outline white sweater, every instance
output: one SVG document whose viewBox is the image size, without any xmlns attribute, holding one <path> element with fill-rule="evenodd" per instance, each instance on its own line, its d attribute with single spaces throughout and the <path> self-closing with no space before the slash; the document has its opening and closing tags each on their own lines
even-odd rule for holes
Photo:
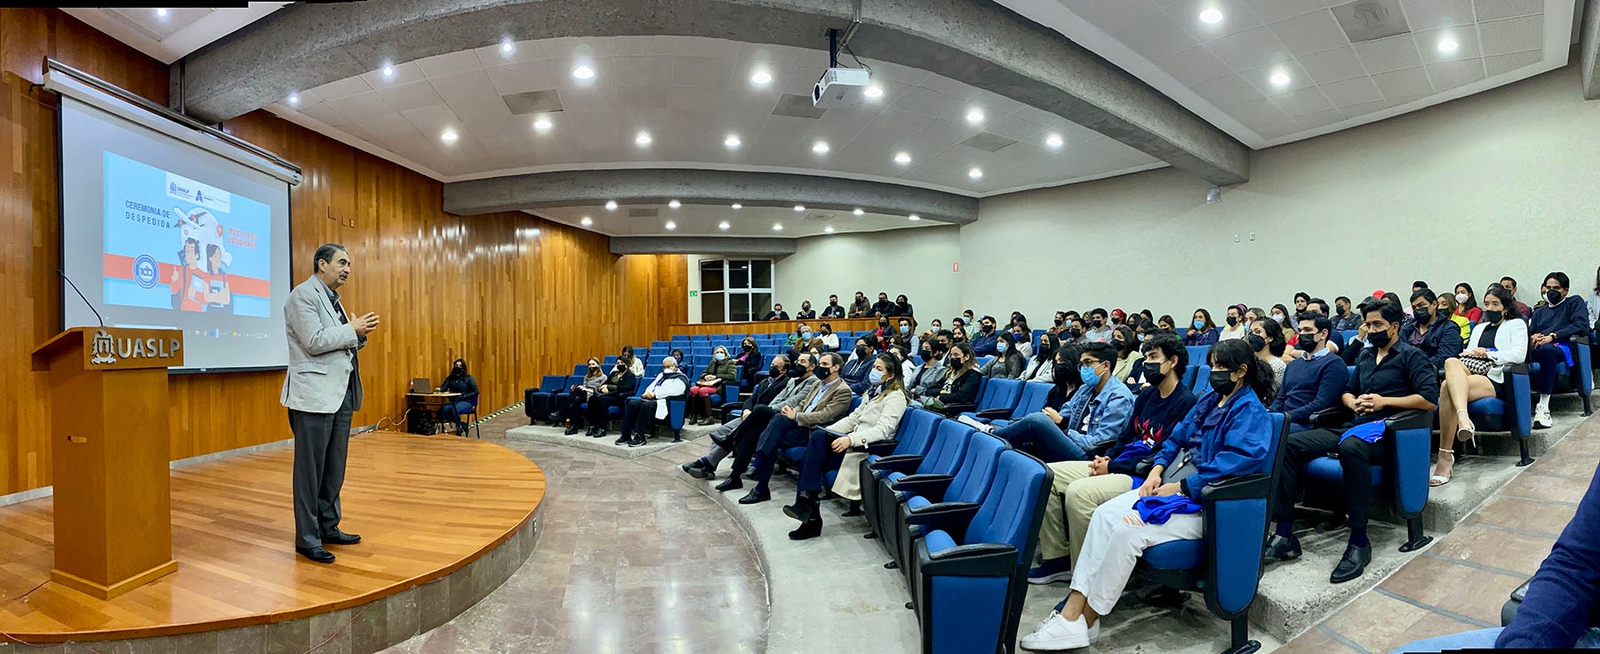
<svg viewBox="0 0 1600 654">
<path fill-rule="evenodd" d="M 1489 350 L 1488 355 L 1493 364 L 1487 375 L 1494 383 L 1504 383 L 1504 371 L 1509 365 L 1525 363 L 1529 339 L 1526 322 L 1522 318 L 1504 320 L 1499 327 L 1492 344 L 1479 344 L 1482 333 L 1488 326 L 1488 322 L 1481 322 L 1474 326 L 1463 350 L 1471 350 L 1481 346 Z"/>
</svg>

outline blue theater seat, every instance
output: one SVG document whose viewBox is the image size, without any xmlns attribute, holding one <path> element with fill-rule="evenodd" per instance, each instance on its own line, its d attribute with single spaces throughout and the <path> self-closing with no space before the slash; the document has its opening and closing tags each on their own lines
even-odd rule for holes
<svg viewBox="0 0 1600 654">
<path fill-rule="evenodd" d="M 1012 422 L 1032 413 L 1039 412 L 1045 407 L 1052 384 L 1036 382 L 1029 382 L 1024 384 L 1022 392 L 1015 406 L 1006 418 L 987 418 L 980 413 L 975 417 L 980 421 L 993 426 L 997 429 L 1006 426 Z"/>
<path fill-rule="evenodd" d="M 973 411 L 963 412 L 958 415 L 976 418 L 998 419 L 1011 416 L 1021 397 L 1024 385 L 1021 380 L 996 378 L 990 380 L 984 385 L 977 404 Z"/>
<path fill-rule="evenodd" d="M 875 484 L 874 494 L 876 506 L 863 506 L 869 520 L 869 530 L 880 537 L 886 550 L 892 553 L 898 552 L 897 531 L 894 524 L 898 517 L 898 502 L 891 484 L 907 476 L 954 475 L 976 430 L 955 420 L 945 420 L 938 424 L 932 444 L 925 455 L 901 455 L 884 457 L 869 465 L 876 474 L 871 483 Z"/>
<path fill-rule="evenodd" d="M 891 497 L 898 506 L 898 514 L 894 523 L 896 549 L 890 551 L 894 558 L 885 568 L 904 568 L 914 588 L 917 581 L 909 576 L 913 572 L 909 561 L 915 556 L 915 544 L 929 531 L 913 522 L 913 516 L 935 504 L 947 507 L 960 504 L 975 506 L 983 501 L 993 481 L 1000 454 L 1011 447 L 1002 439 L 985 433 L 976 433 L 971 436 L 965 455 L 953 475 L 918 475 L 903 477 L 890 485 Z"/>
<path fill-rule="evenodd" d="M 1209 361 L 1208 356 L 1211 345 L 1200 345 L 1198 346 L 1186 346 L 1188 354 L 1188 359 L 1191 365 L 1206 365 Z"/>
<path fill-rule="evenodd" d="M 1531 464 L 1533 460 L 1529 454 L 1528 440 L 1532 430 L 1532 407 L 1530 381 L 1527 364 L 1515 364 L 1506 371 L 1506 383 L 1501 385 L 1501 394 L 1497 397 L 1484 398 L 1470 402 L 1468 406 L 1469 415 L 1478 431 L 1508 431 L 1518 439 L 1520 451 L 1519 467 Z"/>
<path fill-rule="evenodd" d="M 1209 377 L 1211 370 L 1210 366 L 1205 364 L 1195 365 L 1195 373 L 1193 378 L 1190 382 L 1190 390 L 1197 396 L 1202 395 L 1204 391 L 1209 389 L 1210 382 Z"/>
<path fill-rule="evenodd" d="M 1177 589 L 1202 592 L 1208 609 L 1231 625 L 1231 644 L 1224 654 L 1247 654 L 1260 648 L 1259 642 L 1248 639 L 1248 611 L 1254 599 L 1263 569 L 1261 553 L 1267 537 L 1278 472 L 1281 468 L 1288 423 L 1283 413 L 1270 413 L 1274 436 L 1268 456 L 1273 463 L 1269 472 L 1224 479 L 1208 485 L 1201 491 L 1202 516 L 1205 523 L 1205 535 L 1202 539 L 1171 541 L 1146 549 L 1135 572 L 1152 580 Z"/>
<path fill-rule="evenodd" d="M 572 374 L 573 375 L 581 376 L 587 373 L 587 362 L 575 364 Z"/>
<path fill-rule="evenodd" d="M 898 425 L 894 439 L 871 444 L 867 448 L 867 456 L 860 462 L 859 475 L 862 504 L 869 525 L 873 524 L 877 513 L 877 501 L 878 481 L 884 475 L 872 465 L 885 458 L 893 460 L 921 460 L 932 447 L 936 431 L 944 418 L 937 413 L 918 408 L 912 407 L 907 409 Z M 875 537 L 876 533 L 868 533 L 869 538 Z"/>
<path fill-rule="evenodd" d="M 1193 389 L 1198 375 L 1198 370 L 1200 366 L 1191 362 L 1186 366 L 1180 383 L 1187 388 Z"/>
<path fill-rule="evenodd" d="M 530 421 L 530 425 L 536 424 L 537 420 L 541 418 L 547 419 L 554 408 L 555 404 L 554 395 L 562 390 L 568 377 L 557 375 L 544 375 L 538 388 L 530 388 L 525 390 L 525 413 Z"/>
<path fill-rule="evenodd" d="M 609 355 L 604 357 L 601 363 L 602 370 L 608 370 L 615 365 L 618 358 L 616 355 Z"/>
<path fill-rule="evenodd" d="M 1042 523 L 1053 475 L 1042 462 L 1022 452 L 1008 449 L 999 455 L 993 480 L 981 504 L 933 504 L 923 508 L 912 518 L 928 535 L 915 543 L 914 558 L 910 558 L 913 602 L 921 627 L 921 651 L 927 654 L 963 654 L 977 652 L 1011 652 L 1015 641 L 1027 587 L 1026 574 L 1037 547 L 1036 533 Z"/>
<path fill-rule="evenodd" d="M 1372 465 L 1372 484 L 1379 487 L 1378 496 L 1383 497 L 1386 489 L 1396 511 L 1407 522 L 1408 540 L 1398 549 L 1402 552 L 1410 552 L 1428 544 L 1433 538 L 1424 535 L 1421 512 L 1427 501 L 1433 426 L 1435 411 L 1406 410 L 1385 419 L 1386 433 L 1377 443 L 1386 449 L 1385 463 Z M 1304 468 L 1306 484 L 1319 483 L 1339 488 L 1343 485 L 1342 467 L 1336 457 L 1324 456 L 1307 463 Z"/>
</svg>

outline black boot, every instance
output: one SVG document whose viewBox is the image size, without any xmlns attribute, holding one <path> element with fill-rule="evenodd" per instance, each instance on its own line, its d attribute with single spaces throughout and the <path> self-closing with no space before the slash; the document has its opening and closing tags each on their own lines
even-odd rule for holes
<svg viewBox="0 0 1600 654">
<path fill-rule="evenodd" d="M 782 507 L 785 515 L 803 523 L 809 522 L 816 515 L 818 507 L 814 491 L 798 491 L 794 504 Z"/>
<path fill-rule="evenodd" d="M 564 431 L 564 435 L 570 436 L 575 434 L 580 431 L 581 427 L 577 422 L 574 422 Z"/>
<path fill-rule="evenodd" d="M 843 517 L 855 517 L 864 515 L 862 508 L 862 502 L 859 500 L 850 500 L 847 511 L 842 514 Z"/>
<path fill-rule="evenodd" d="M 822 520 L 820 516 L 820 512 L 813 512 L 812 516 L 807 520 L 802 523 L 800 527 L 788 533 L 788 537 L 792 540 L 806 540 L 819 536 L 822 528 Z"/>
</svg>

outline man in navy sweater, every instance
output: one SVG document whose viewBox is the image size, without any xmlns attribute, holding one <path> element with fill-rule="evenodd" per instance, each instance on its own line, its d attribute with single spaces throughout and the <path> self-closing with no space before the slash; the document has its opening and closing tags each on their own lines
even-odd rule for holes
<svg viewBox="0 0 1600 654">
<path fill-rule="evenodd" d="M 1569 278 L 1564 272 L 1552 272 L 1545 278 L 1542 289 L 1546 303 L 1534 309 L 1529 331 L 1531 348 L 1528 354 L 1528 363 L 1539 363 L 1539 369 L 1531 375 L 1531 385 L 1537 396 L 1532 425 L 1539 428 L 1548 428 L 1554 426 L 1549 409 L 1550 394 L 1554 393 L 1557 363 L 1563 363 L 1571 366 L 1574 362 L 1568 349 L 1571 337 L 1578 335 L 1587 335 L 1589 330 L 1587 305 L 1583 298 L 1569 296 Z"/>
<path fill-rule="evenodd" d="M 1600 471 L 1597 471 L 1576 512 L 1533 577 L 1515 617 L 1509 626 L 1468 632 L 1413 642 L 1395 652 L 1434 652 L 1458 649 L 1498 648 L 1503 649 L 1590 649 L 1600 647 L 1600 634 L 1592 627 L 1594 611 L 1600 598 Z"/>
<path fill-rule="evenodd" d="M 1333 353 L 1327 344 L 1332 332 L 1332 321 L 1318 312 L 1301 314 L 1297 349 L 1305 354 L 1288 364 L 1280 390 L 1268 411 L 1286 414 L 1291 423 L 1291 432 L 1305 431 L 1311 428 L 1311 416 L 1319 411 L 1337 406 L 1348 381 L 1348 370 L 1341 358 Z"/>
</svg>

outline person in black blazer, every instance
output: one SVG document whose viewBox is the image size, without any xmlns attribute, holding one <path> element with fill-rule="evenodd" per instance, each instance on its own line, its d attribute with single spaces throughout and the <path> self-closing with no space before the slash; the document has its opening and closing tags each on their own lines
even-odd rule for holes
<svg viewBox="0 0 1600 654">
<path fill-rule="evenodd" d="M 892 302 L 890 302 L 886 293 L 880 292 L 878 295 L 878 300 L 871 308 L 872 315 L 880 317 L 892 317 L 897 315 L 895 311 L 896 305 Z"/>
<path fill-rule="evenodd" d="M 829 295 L 829 305 L 825 307 L 821 315 L 823 319 L 832 318 L 844 318 L 846 315 L 844 307 L 838 304 L 838 295 Z"/>
<path fill-rule="evenodd" d="M 627 364 L 619 360 L 615 368 L 593 398 L 588 403 L 587 416 L 589 425 L 586 435 L 596 438 L 604 437 L 607 419 L 607 409 L 613 406 L 621 408 L 636 389 L 638 380 Z M 574 403 L 569 414 L 575 427 L 582 418 L 578 413 L 578 405 Z"/>
<path fill-rule="evenodd" d="M 772 310 L 762 319 L 763 321 L 786 320 L 790 319 L 788 314 L 783 309 L 781 303 L 774 305 Z"/>
</svg>

